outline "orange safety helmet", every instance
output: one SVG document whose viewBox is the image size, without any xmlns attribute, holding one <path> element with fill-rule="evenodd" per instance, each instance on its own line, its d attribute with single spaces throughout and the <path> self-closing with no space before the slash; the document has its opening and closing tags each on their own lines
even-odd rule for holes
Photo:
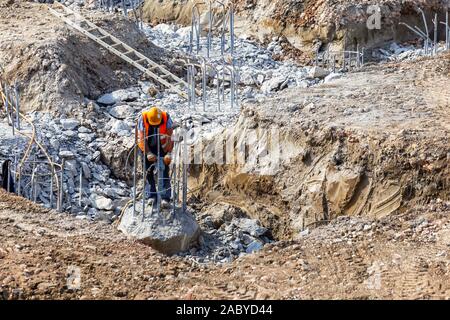
<svg viewBox="0 0 450 320">
<path fill-rule="evenodd" d="M 161 124 L 162 120 L 162 112 L 159 108 L 155 107 L 152 107 L 148 112 L 144 112 L 144 117 L 146 117 L 147 118 L 142 120 L 147 121 L 152 126 L 156 126 Z"/>
<path fill-rule="evenodd" d="M 159 126 L 159 132 L 161 135 L 161 144 L 164 150 L 171 151 L 173 147 L 173 143 L 170 137 L 172 133 L 167 130 L 168 113 L 162 111 L 156 107 L 152 107 L 149 111 L 145 111 L 142 113 L 142 117 L 144 128 L 144 130 L 140 130 L 138 136 L 138 140 L 139 148 L 144 152 L 144 145 L 145 137 L 148 137 L 149 131 L 149 126 Z"/>
</svg>

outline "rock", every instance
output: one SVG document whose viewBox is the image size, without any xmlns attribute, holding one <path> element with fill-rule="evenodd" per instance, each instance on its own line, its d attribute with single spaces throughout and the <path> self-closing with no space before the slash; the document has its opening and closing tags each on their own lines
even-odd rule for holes
<svg viewBox="0 0 450 320">
<path fill-rule="evenodd" d="M 176 26 L 169 24 L 161 23 L 152 28 L 155 31 L 160 32 L 166 34 L 166 36 L 173 37 L 178 37 L 178 35 L 176 31 Z"/>
<path fill-rule="evenodd" d="M 72 138 L 76 136 L 77 136 L 77 132 L 76 132 L 72 130 L 66 130 L 68 131 L 63 131 L 63 135 L 68 136 L 66 137 Z"/>
<path fill-rule="evenodd" d="M 77 120 L 73 119 L 61 119 L 60 122 L 64 130 L 73 130 L 79 126 L 79 122 Z"/>
<path fill-rule="evenodd" d="M 120 136 L 126 136 L 131 134 L 131 129 L 129 125 L 125 122 L 123 121 L 118 120 L 114 121 L 109 122 L 111 123 L 112 122 L 110 129 L 112 133 L 114 133 Z"/>
<path fill-rule="evenodd" d="M 258 251 L 262 249 L 264 245 L 261 241 L 257 240 L 256 240 L 252 242 L 251 242 L 246 249 L 246 253 L 252 253 L 256 251 Z"/>
<path fill-rule="evenodd" d="M 55 138 L 51 138 L 50 140 L 50 144 L 53 148 L 54 150 L 58 151 L 60 148 L 60 144 L 59 140 Z"/>
<path fill-rule="evenodd" d="M 88 215 L 91 217 L 94 217 L 98 214 L 98 210 L 94 208 L 90 208 L 88 211 Z"/>
<path fill-rule="evenodd" d="M 91 176 L 91 171 L 88 165 L 84 162 L 82 162 L 81 165 L 83 173 L 83 177 L 85 177 L 87 179 L 91 179 L 92 175 Z"/>
<path fill-rule="evenodd" d="M 340 78 L 343 75 L 339 73 L 331 73 L 324 78 L 324 83 L 327 83 L 332 81 L 333 80 Z"/>
<path fill-rule="evenodd" d="M 146 212 L 145 217 L 142 216 L 142 204 L 137 202 L 136 209 L 136 215 L 134 215 L 132 206 L 125 211 L 119 224 L 118 229 L 128 236 L 142 242 L 163 253 L 168 254 L 173 254 L 189 250 L 192 246 L 198 242 L 200 231 L 200 227 L 190 213 L 183 214 L 181 211 L 177 211 L 175 217 L 171 219 L 165 216 L 173 214 L 169 211 L 163 211 L 159 214 L 156 213 Z M 151 209 L 147 207 L 146 210 L 150 211 Z"/>
<path fill-rule="evenodd" d="M 203 216 L 208 216 L 209 219 L 205 219 L 205 222 L 211 222 L 211 226 L 217 229 L 221 227 L 225 222 L 231 222 L 234 218 L 243 217 L 243 212 L 239 208 L 226 204 L 227 205 L 220 204 L 216 204 L 203 213 Z"/>
<path fill-rule="evenodd" d="M 75 158 L 75 154 L 73 152 L 66 150 L 64 150 L 59 152 L 59 157 L 66 159 L 73 159 Z"/>
<path fill-rule="evenodd" d="M 265 81 L 261 87 L 261 91 L 266 94 L 271 92 L 274 91 L 279 91 L 277 90 L 281 88 L 280 87 L 287 79 L 285 75 L 279 75 L 279 76 L 272 78 L 269 80 Z"/>
<path fill-rule="evenodd" d="M 241 218 L 233 219 L 233 224 L 235 225 L 244 232 L 245 232 L 255 237 L 257 237 L 261 236 L 267 232 L 268 230 L 265 228 L 259 225 L 259 221 L 255 219 Z"/>
<path fill-rule="evenodd" d="M 99 211 L 95 216 L 94 220 L 99 221 L 103 221 L 109 223 L 111 223 L 113 220 L 113 216 L 114 216 L 113 212 L 109 211 Z"/>
<path fill-rule="evenodd" d="M 330 74 L 330 72 L 329 71 L 317 66 L 316 66 L 312 68 L 311 68 L 308 73 L 308 78 L 313 79 L 317 78 L 321 79 L 326 77 L 326 76 Z"/>
<path fill-rule="evenodd" d="M 78 175 L 77 165 L 77 161 L 73 159 L 69 160 L 68 159 L 65 163 L 65 173 L 71 172 L 70 173 L 70 175 L 73 177 L 71 178 L 79 176 Z"/>
<path fill-rule="evenodd" d="M 256 81 L 257 79 L 258 84 L 263 84 L 265 80 L 265 75 L 261 73 L 256 76 Z"/>
<path fill-rule="evenodd" d="M 302 237 L 307 236 L 309 234 L 309 230 L 308 228 L 304 230 L 299 233 L 299 236 Z"/>
<path fill-rule="evenodd" d="M 114 208 L 113 201 L 110 199 L 96 194 L 92 194 L 90 198 L 93 206 L 98 209 L 100 210 L 104 210 L 109 211 L 113 209 Z"/>
<path fill-rule="evenodd" d="M 110 93 L 102 96 L 97 100 L 98 103 L 106 105 L 112 105 L 116 103 L 116 100 L 114 96 Z"/>
<path fill-rule="evenodd" d="M 137 100 L 140 97 L 139 92 L 131 90 L 118 90 L 111 93 L 106 94 L 100 97 L 97 101 L 99 103 L 105 105 L 112 105 L 119 102 L 128 102 Z"/>
<path fill-rule="evenodd" d="M 79 133 L 78 136 L 79 139 L 83 141 L 88 143 L 94 140 L 95 138 L 95 134 L 81 133 Z"/>
<path fill-rule="evenodd" d="M 127 105 L 121 105 L 111 108 L 109 112 L 111 114 L 110 115 L 118 119 L 125 119 L 133 115 L 134 111 L 134 110 L 131 106 Z"/>
</svg>

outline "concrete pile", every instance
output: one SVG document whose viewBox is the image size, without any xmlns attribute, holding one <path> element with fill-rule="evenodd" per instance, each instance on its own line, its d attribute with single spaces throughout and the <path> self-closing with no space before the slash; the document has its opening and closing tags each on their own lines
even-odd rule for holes
<svg viewBox="0 0 450 320">
<path fill-rule="evenodd" d="M 128 236 L 144 243 L 165 254 L 173 254 L 190 249 L 193 245 L 197 244 L 200 233 L 200 227 L 190 212 L 183 213 L 182 210 L 177 210 L 175 213 L 170 210 L 162 210 L 159 214 L 155 211 L 151 213 L 151 208 L 147 208 L 144 216 L 142 213 L 142 203 L 136 203 L 136 212 L 133 211 L 133 206 L 126 209 L 119 223 L 118 229 Z"/>
</svg>

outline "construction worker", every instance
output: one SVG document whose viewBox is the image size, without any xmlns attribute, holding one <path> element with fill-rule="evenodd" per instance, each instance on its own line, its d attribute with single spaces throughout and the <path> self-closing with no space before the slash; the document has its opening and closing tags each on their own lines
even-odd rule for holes
<svg viewBox="0 0 450 320">
<path fill-rule="evenodd" d="M 169 206 L 171 198 L 171 186 L 170 181 L 169 166 L 172 160 L 171 155 L 174 145 L 172 140 L 173 128 L 173 122 L 168 113 L 163 111 L 156 107 L 143 111 L 138 123 L 138 137 L 139 147 L 144 154 L 147 173 L 147 179 L 150 186 L 150 190 L 146 192 L 146 197 L 151 198 L 155 201 L 157 198 L 157 194 L 154 174 L 158 167 L 163 170 L 162 177 L 162 182 L 160 181 L 157 186 L 163 186 L 163 190 L 159 190 L 161 198 L 161 206 L 165 207 Z M 159 131 L 159 153 L 158 150 L 158 129 Z M 158 154 L 160 158 L 157 160 Z"/>
</svg>

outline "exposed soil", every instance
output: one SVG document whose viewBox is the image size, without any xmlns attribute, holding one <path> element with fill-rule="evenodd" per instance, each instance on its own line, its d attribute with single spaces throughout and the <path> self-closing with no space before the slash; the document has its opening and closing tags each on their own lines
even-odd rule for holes
<svg viewBox="0 0 450 320">
<path fill-rule="evenodd" d="M 150 298 L 167 299 L 243 299 L 264 298 L 285 299 L 325 298 L 366 299 L 395 298 L 450 299 L 450 277 L 449 258 L 450 234 L 449 205 L 442 202 L 408 211 L 400 216 L 390 216 L 376 221 L 359 218 L 347 218 L 339 219 L 328 226 L 317 228 L 299 241 L 281 242 L 267 246 L 259 253 L 246 256 L 226 265 L 198 265 L 188 260 L 164 256 L 141 244 L 127 240 L 110 225 L 95 222 L 80 221 L 66 214 L 59 214 L 42 208 L 27 201 L 0 191 L 0 298 L 7 299 L 104 299 L 146 299 Z M 79 290 L 68 287 L 68 271 L 74 267 L 80 268 L 81 286 Z"/>
<path fill-rule="evenodd" d="M 205 165 L 193 167 L 191 174 L 192 189 L 198 189 L 197 197 L 207 202 L 224 202 L 240 207 L 252 216 L 261 220 L 274 234 L 277 239 L 290 239 L 307 227 L 313 227 L 318 223 L 327 222 L 341 215 L 381 217 L 397 213 L 437 198 L 449 200 L 449 151 L 450 121 L 449 110 L 450 94 L 448 87 L 450 55 L 434 59 L 423 59 L 412 63 L 392 64 L 369 67 L 360 72 L 346 75 L 340 79 L 312 88 L 287 91 L 261 103 L 247 105 L 236 125 L 223 135 L 204 142 L 205 149 L 211 149 L 211 144 L 221 144 L 230 132 L 237 135 L 236 142 L 255 130 L 261 134 L 274 129 L 280 134 L 281 167 L 275 172 L 266 173 L 264 165 L 247 163 L 243 165 Z"/>
</svg>

